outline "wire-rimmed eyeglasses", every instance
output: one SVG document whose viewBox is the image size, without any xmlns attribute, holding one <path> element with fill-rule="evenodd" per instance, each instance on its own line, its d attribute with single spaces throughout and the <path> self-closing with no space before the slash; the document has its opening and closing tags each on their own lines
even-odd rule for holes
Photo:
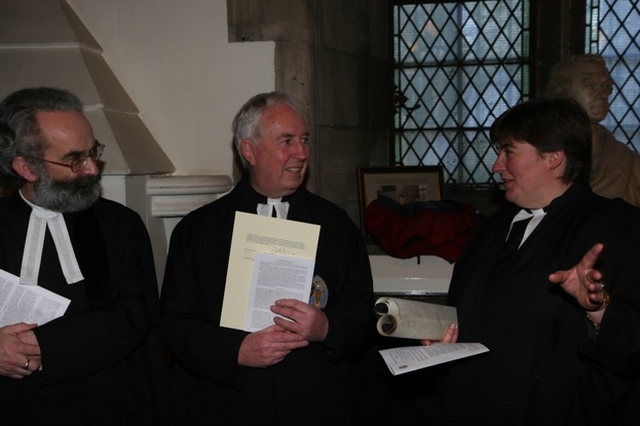
<svg viewBox="0 0 640 426">
<path fill-rule="evenodd" d="M 31 158 L 35 160 L 41 161 L 61 166 L 68 167 L 72 172 L 76 173 L 84 169 L 86 165 L 89 158 L 96 162 L 100 159 L 104 151 L 105 145 L 97 142 L 94 146 L 89 152 L 84 154 L 80 154 L 72 158 L 70 163 L 64 163 L 31 156 L 30 155 L 20 154 L 22 156 Z"/>
</svg>

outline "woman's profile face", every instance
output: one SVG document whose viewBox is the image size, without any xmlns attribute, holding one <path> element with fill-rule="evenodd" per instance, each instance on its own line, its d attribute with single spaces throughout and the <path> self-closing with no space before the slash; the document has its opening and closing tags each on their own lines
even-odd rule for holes
<svg viewBox="0 0 640 426">
<path fill-rule="evenodd" d="M 550 185 L 557 184 L 557 180 L 550 171 L 550 164 L 547 154 L 542 154 L 532 145 L 523 141 L 509 141 L 499 145 L 499 154 L 492 168 L 493 172 L 499 174 L 504 186 L 506 199 L 511 202 L 523 208 L 542 208 L 548 205 L 555 196 L 555 191 L 549 191 Z"/>
</svg>

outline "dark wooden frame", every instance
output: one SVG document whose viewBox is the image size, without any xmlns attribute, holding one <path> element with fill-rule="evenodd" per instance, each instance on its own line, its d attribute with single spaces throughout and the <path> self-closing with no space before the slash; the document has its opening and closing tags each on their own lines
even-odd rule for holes
<svg viewBox="0 0 640 426">
<path fill-rule="evenodd" d="M 385 167 L 357 167 L 361 225 L 363 223 L 365 210 L 369 203 L 382 194 L 388 195 L 402 202 L 404 196 L 404 202 L 438 200 L 443 199 L 443 170 L 441 165 L 435 166 L 407 166 Z"/>
</svg>

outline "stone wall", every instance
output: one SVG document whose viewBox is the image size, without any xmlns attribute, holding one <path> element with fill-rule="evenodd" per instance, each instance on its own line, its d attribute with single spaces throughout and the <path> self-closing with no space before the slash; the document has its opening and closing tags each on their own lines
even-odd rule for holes
<svg viewBox="0 0 640 426">
<path fill-rule="evenodd" d="M 329 0 L 302 1 L 297 0 L 228 0 L 229 40 L 233 42 L 276 41 L 275 67 L 276 73 L 276 89 L 288 92 L 303 109 L 311 132 L 312 158 L 307 183 L 309 189 L 345 208 L 355 222 L 360 223 L 358 201 L 356 166 L 388 165 L 388 125 L 389 116 L 388 71 L 388 9 L 385 2 Z"/>
</svg>

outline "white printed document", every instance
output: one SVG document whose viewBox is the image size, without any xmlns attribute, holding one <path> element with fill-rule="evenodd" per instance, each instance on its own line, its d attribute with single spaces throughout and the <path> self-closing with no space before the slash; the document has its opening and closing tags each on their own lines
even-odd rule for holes
<svg viewBox="0 0 640 426">
<path fill-rule="evenodd" d="M 70 304 L 70 300 L 39 286 L 25 285 L 19 283 L 19 277 L 0 269 L 0 327 L 15 324 L 21 322 L 41 325 L 50 321 L 63 315 Z"/>
<path fill-rule="evenodd" d="M 291 298 L 308 302 L 310 294 L 320 229 L 319 225 L 256 215 L 242 212 L 236 212 L 220 324 L 222 326 L 247 331 L 255 331 L 273 324 L 274 314 L 269 311 L 269 307 L 276 299 Z"/>
<path fill-rule="evenodd" d="M 479 343 L 435 343 L 429 346 L 419 346 L 401 347 L 390 349 L 385 349 L 379 351 L 388 368 L 394 376 L 432 366 L 479 354 L 490 351 L 487 347 Z"/>
<path fill-rule="evenodd" d="M 244 330 L 251 332 L 260 330 L 273 324 L 274 313 L 270 311 L 270 307 L 277 299 L 293 299 L 308 302 L 310 295 L 315 261 L 312 259 L 257 253 L 254 258 L 253 276 L 245 326 Z"/>
</svg>

